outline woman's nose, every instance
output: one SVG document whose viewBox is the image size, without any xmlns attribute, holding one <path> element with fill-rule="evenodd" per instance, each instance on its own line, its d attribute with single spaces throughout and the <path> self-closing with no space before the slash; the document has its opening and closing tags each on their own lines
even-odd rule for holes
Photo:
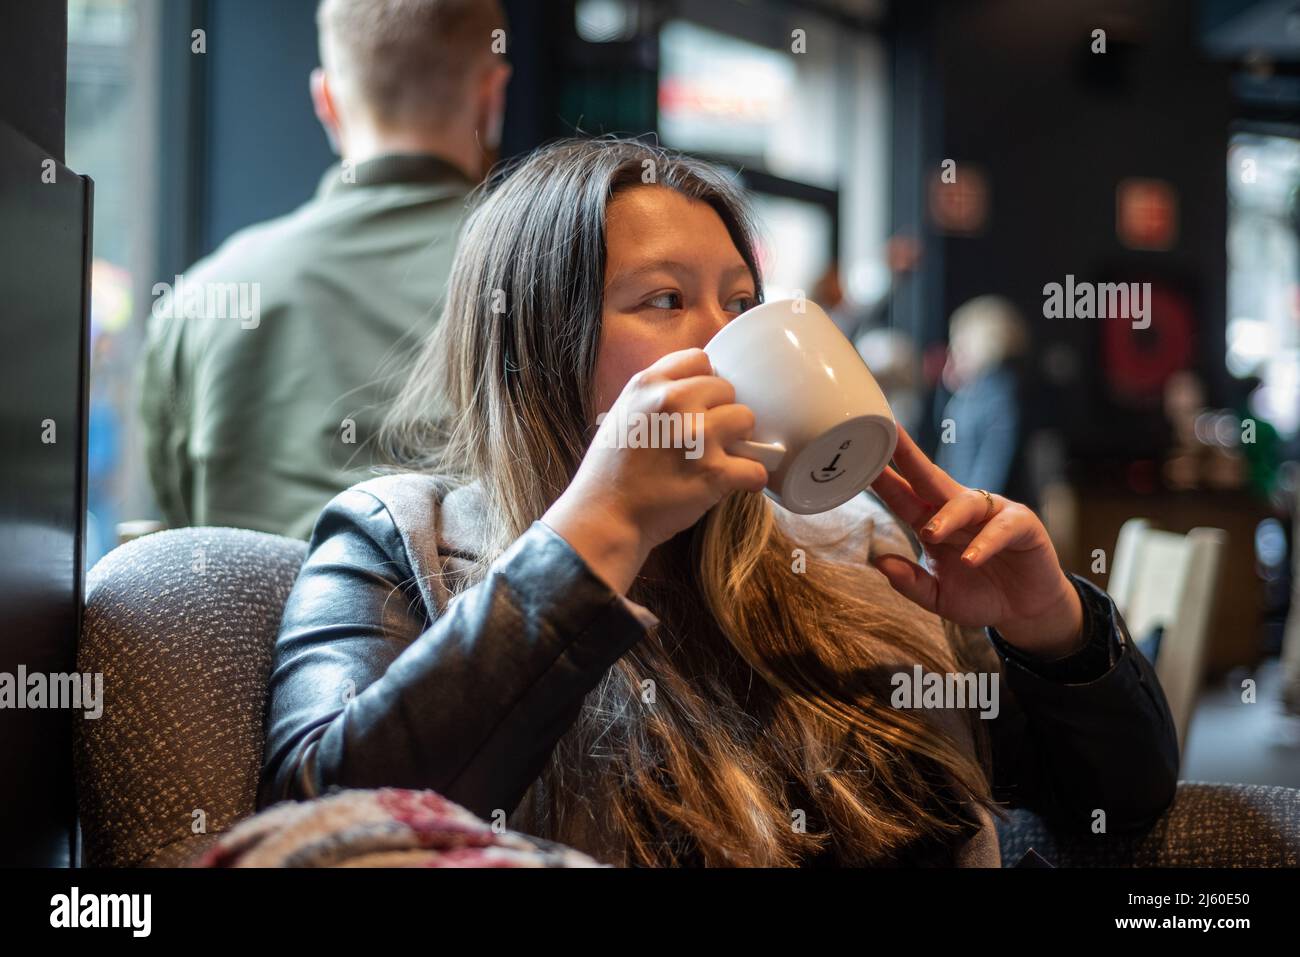
<svg viewBox="0 0 1300 957">
<path fill-rule="evenodd" d="M 708 334 L 710 339 L 734 318 L 734 316 L 719 306 L 709 311 L 706 325 L 708 329 Z"/>
</svg>

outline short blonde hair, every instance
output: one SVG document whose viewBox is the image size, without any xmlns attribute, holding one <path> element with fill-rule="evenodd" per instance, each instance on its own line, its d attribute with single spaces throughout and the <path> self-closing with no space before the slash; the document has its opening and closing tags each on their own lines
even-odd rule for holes
<svg viewBox="0 0 1300 957">
<path fill-rule="evenodd" d="M 950 321 L 950 344 L 965 350 L 978 369 L 987 368 L 1027 352 L 1029 338 L 1027 325 L 1017 308 L 1008 299 L 993 295 L 984 295 L 968 301 L 955 310 Z"/>
<path fill-rule="evenodd" d="M 491 53 L 495 30 L 507 27 L 499 0 L 322 0 L 317 10 L 321 63 L 380 125 L 390 128 L 436 129 L 467 93 L 466 84 L 477 66 Z"/>
</svg>

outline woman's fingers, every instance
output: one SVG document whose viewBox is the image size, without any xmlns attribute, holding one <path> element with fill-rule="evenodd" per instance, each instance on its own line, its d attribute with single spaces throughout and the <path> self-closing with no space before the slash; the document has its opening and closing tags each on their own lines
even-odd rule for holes
<svg viewBox="0 0 1300 957">
<path fill-rule="evenodd" d="M 705 415 L 706 432 L 724 451 L 737 441 L 750 438 L 755 424 L 754 412 L 747 406 L 736 402 L 712 407 Z"/>
<path fill-rule="evenodd" d="M 939 585 L 935 578 L 919 565 L 901 556 L 894 554 L 884 554 L 871 559 L 871 564 L 886 577 L 892 587 L 902 595 L 921 607 L 932 612 L 937 612 Z"/>
<path fill-rule="evenodd" d="M 915 494 L 924 501 L 935 506 L 940 506 L 964 490 L 962 486 L 931 462 L 916 445 L 901 424 L 897 429 L 898 440 L 894 455 L 894 462 L 900 475 L 907 480 Z"/>
<path fill-rule="evenodd" d="M 725 462 L 719 466 L 723 484 L 726 488 L 754 492 L 762 492 L 768 480 L 769 474 L 764 466 L 756 461 L 737 456 L 728 456 Z"/>
<path fill-rule="evenodd" d="M 713 371 L 711 360 L 706 352 L 698 347 L 666 353 L 639 374 L 650 379 L 661 376 L 672 379 L 679 379 L 690 376 L 710 376 Z"/>
<path fill-rule="evenodd" d="M 872 488 L 891 511 L 904 523 L 911 527 L 926 544 L 939 544 L 922 533 L 922 526 L 927 524 L 940 510 L 918 498 L 910 485 L 891 468 L 887 468 L 885 472 L 872 483 Z M 944 544 L 959 546 L 966 544 L 973 538 L 973 532 L 953 528 L 944 537 Z"/>
<path fill-rule="evenodd" d="M 661 411 L 687 414 L 691 410 L 708 410 L 718 406 L 733 404 L 735 400 L 735 388 L 726 380 L 712 375 L 693 375 L 666 382 L 661 386 L 663 407 Z"/>
<path fill-rule="evenodd" d="M 887 467 L 872 484 L 872 488 L 887 506 L 896 516 L 915 530 L 919 528 L 935 511 L 934 507 L 921 500 L 915 493 L 909 483 L 905 480 L 891 467 Z"/>
<path fill-rule="evenodd" d="M 747 406 L 736 403 L 714 406 L 705 414 L 707 442 L 713 442 L 723 454 L 718 459 L 718 467 L 726 487 L 760 492 L 766 484 L 769 476 L 766 468 L 760 463 L 744 456 L 734 455 L 726 451 L 736 441 L 750 438 L 755 422 L 754 412 Z"/>
<path fill-rule="evenodd" d="M 1001 510 L 1002 503 L 997 495 L 986 498 L 985 493 L 972 489 L 965 489 L 940 508 L 920 531 L 921 540 L 931 543 L 946 542 L 953 533 L 990 519 Z"/>
<path fill-rule="evenodd" d="M 961 557 L 962 563 L 970 567 L 979 567 L 996 555 L 1033 534 L 1034 528 L 1032 517 L 1027 510 L 1015 509 L 1004 509 L 986 524 L 963 551 Z"/>
<path fill-rule="evenodd" d="M 925 544 L 938 544 L 923 533 L 922 525 L 927 525 L 939 510 L 923 501 L 914 493 L 909 484 L 889 467 L 871 486 L 889 509 L 903 522 L 912 528 Z M 961 546 L 973 539 L 973 533 L 953 528 L 944 537 L 944 544 Z"/>
</svg>

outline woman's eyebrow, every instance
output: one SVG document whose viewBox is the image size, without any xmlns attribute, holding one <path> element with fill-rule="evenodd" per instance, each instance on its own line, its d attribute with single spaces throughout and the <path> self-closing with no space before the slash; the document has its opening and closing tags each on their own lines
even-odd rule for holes
<svg viewBox="0 0 1300 957">
<path fill-rule="evenodd" d="M 618 273 L 614 277 L 608 286 L 612 287 L 633 282 L 653 273 L 666 272 L 676 275 L 680 275 L 691 271 L 692 267 L 680 261 L 674 260 L 655 260 Z M 749 267 L 743 263 L 737 263 L 724 270 L 722 276 L 725 282 L 735 277 L 740 276 L 750 277 Z"/>
</svg>

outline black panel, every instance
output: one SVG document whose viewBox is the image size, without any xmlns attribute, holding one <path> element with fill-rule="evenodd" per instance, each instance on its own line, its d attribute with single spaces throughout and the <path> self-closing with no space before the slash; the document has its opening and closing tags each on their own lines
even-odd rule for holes
<svg viewBox="0 0 1300 957">
<path fill-rule="evenodd" d="M 0 472 L 0 674 L 64 674 L 74 672 L 81 606 L 85 493 L 85 443 L 89 269 L 92 186 L 7 125 L 0 123 L 0 399 L 3 468 Z M 83 720 L 80 711 L 0 708 L 0 865 L 68 866 L 72 862 L 75 807 L 71 763 L 72 720 Z"/>
<path fill-rule="evenodd" d="M 39 145 L 60 163 L 65 159 L 65 136 L 67 5 L 61 0 L 5 0 L 0 6 L 0 118 L 20 133 Z"/>
</svg>

